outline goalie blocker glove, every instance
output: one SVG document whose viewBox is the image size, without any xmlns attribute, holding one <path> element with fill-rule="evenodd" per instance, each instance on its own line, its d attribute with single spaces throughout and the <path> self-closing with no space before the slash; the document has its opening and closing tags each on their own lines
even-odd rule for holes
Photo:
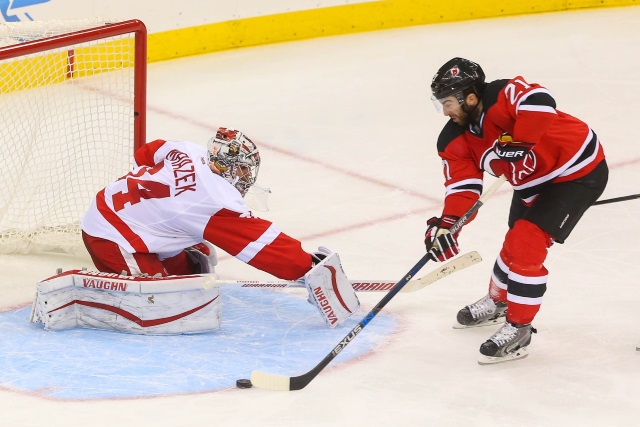
<svg viewBox="0 0 640 427">
<path fill-rule="evenodd" d="M 358 310 L 360 303 L 353 288 L 342 267 L 339 256 L 326 248 L 321 247 L 313 255 L 315 265 L 302 279 L 305 287 L 309 293 L 309 301 L 317 307 L 323 319 L 330 328 L 335 328 Z"/>
<path fill-rule="evenodd" d="M 457 255 L 460 251 L 457 241 L 459 231 L 453 235 L 448 230 L 459 220 L 459 216 L 445 215 L 439 218 L 435 217 L 430 218 L 427 222 L 428 227 L 425 236 L 425 246 L 430 255 L 431 259 L 437 262 L 443 262 Z"/>
<path fill-rule="evenodd" d="M 320 246 L 317 251 L 316 251 L 311 254 L 312 258 L 312 266 L 314 266 L 318 264 L 322 261 L 328 256 L 332 253 L 330 249 L 326 248 L 327 247 Z"/>
</svg>

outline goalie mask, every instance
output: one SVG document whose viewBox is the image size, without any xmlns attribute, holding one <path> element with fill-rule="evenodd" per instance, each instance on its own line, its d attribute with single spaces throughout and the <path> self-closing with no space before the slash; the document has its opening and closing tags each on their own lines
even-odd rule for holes
<svg viewBox="0 0 640 427">
<path fill-rule="evenodd" d="M 260 157 L 259 152 L 255 144 L 241 132 L 236 130 L 221 127 L 217 130 L 216 135 L 209 140 L 207 144 L 209 160 L 226 180 L 234 186 L 241 194 L 244 197 L 249 189 L 256 181 L 260 164 Z"/>
</svg>

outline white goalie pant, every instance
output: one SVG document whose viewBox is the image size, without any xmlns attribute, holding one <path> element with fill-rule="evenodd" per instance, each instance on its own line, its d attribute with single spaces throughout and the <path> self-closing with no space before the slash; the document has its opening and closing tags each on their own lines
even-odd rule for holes
<svg viewBox="0 0 640 427">
<path fill-rule="evenodd" d="M 358 310 L 360 304 L 355 292 L 341 265 L 340 259 L 337 253 L 332 253 L 310 270 L 303 278 L 305 286 L 309 293 L 310 301 L 314 302 L 318 308 L 322 317 L 330 328 L 336 327 Z"/>
<path fill-rule="evenodd" d="M 45 330 L 58 330 L 79 327 L 103 329 L 137 334 L 164 335 L 201 333 L 217 330 L 220 326 L 221 298 L 215 275 L 172 276 L 157 278 L 123 276 L 115 274 L 77 270 L 71 270 L 46 279 L 38 283 L 30 321 L 34 323 L 43 323 Z"/>
</svg>

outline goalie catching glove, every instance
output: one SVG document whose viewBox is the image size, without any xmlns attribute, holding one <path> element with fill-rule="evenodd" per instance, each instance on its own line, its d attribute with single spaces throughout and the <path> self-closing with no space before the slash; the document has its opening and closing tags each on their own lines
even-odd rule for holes
<svg viewBox="0 0 640 427">
<path fill-rule="evenodd" d="M 318 251 L 312 254 L 314 266 L 302 279 L 305 287 L 309 293 L 309 301 L 316 305 L 326 324 L 331 328 L 336 327 L 358 310 L 360 304 L 355 292 L 341 265 L 340 259 L 337 253 L 333 253 L 326 248 L 320 247 Z"/>
<path fill-rule="evenodd" d="M 427 252 L 429 252 L 431 259 L 437 262 L 443 262 L 457 255 L 460 251 L 457 239 L 459 232 L 452 235 L 449 230 L 454 224 L 458 221 L 459 217 L 450 215 L 444 215 L 441 217 L 432 217 L 427 222 L 428 227 L 425 236 L 425 244 Z"/>
<path fill-rule="evenodd" d="M 196 274 L 214 274 L 217 263 L 217 256 L 215 248 L 212 244 L 207 241 L 204 241 L 185 249 L 186 252 L 193 266 L 194 272 Z"/>
</svg>

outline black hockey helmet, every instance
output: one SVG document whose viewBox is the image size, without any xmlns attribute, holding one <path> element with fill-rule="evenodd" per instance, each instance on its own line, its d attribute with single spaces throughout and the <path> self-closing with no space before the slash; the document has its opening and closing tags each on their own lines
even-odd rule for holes
<svg viewBox="0 0 640 427">
<path fill-rule="evenodd" d="M 485 75 L 480 65 L 467 59 L 456 57 L 445 63 L 437 72 L 432 79 L 431 90 L 434 98 L 438 99 L 442 99 L 455 94 L 460 93 L 465 96 L 469 93 L 482 94 L 485 82 Z"/>
</svg>

